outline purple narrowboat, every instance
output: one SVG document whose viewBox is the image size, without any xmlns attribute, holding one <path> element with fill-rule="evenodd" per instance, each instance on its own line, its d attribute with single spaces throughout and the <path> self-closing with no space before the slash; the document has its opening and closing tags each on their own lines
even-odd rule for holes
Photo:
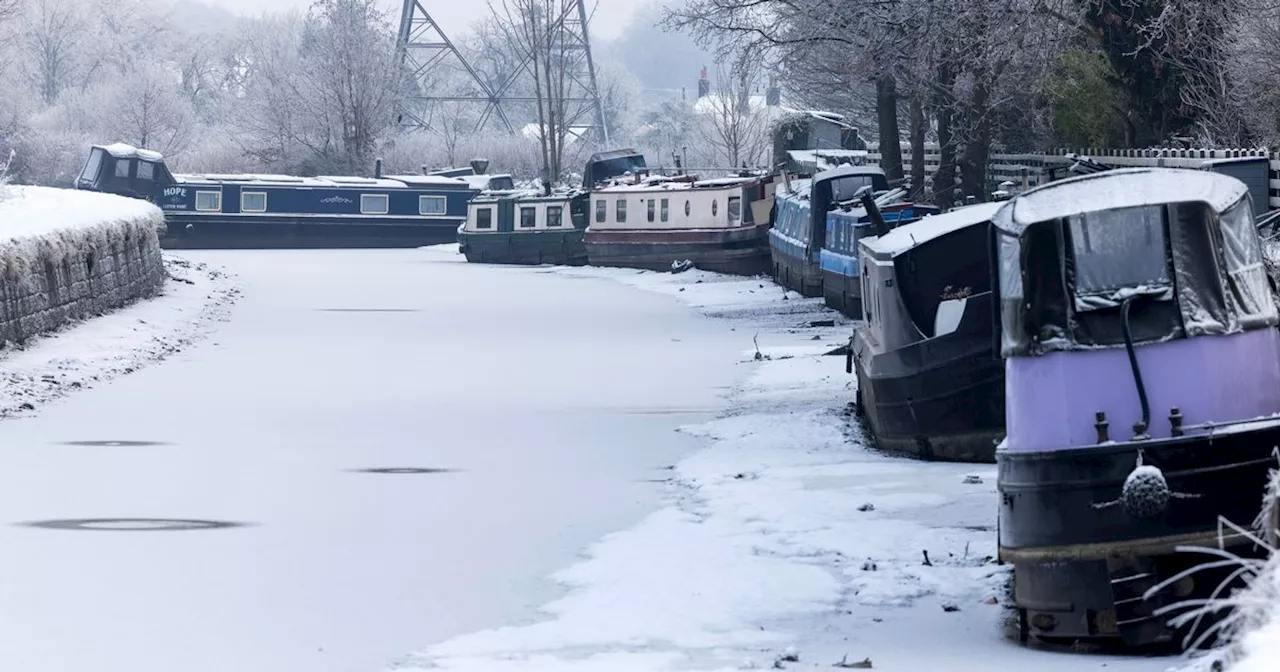
<svg viewBox="0 0 1280 672">
<path fill-rule="evenodd" d="M 1206 171 L 1142 168 L 1109 171 L 1051 183 L 1016 196 L 993 216 L 992 254 L 999 346 L 1006 372 L 1006 436 L 997 449 L 1000 559 L 1014 566 L 1014 593 L 1023 640 L 1109 640 L 1133 646 L 1180 642 L 1185 632 L 1168 624 L 1173 615 L 1160 609 L 1212 591 L 1231 569 L 1199 571 L 1163 587 L 1165 580 L 1204 563 L 1206 555 L 1177 551 L 1182 546 L 1225 547 L 1244 556 L 1257 550 L 1241 535 L 1219 535 L 1219 517 L 1247 526 L 1257 517 L 1280 436 L 1280 337 L 1275 290 L 1265 271 L 1248 186 L 1233 177 Z"/>
</svg>

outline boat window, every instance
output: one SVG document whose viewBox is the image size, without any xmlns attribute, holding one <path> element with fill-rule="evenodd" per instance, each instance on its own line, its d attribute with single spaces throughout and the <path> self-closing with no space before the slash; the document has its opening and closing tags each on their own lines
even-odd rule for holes
<svg viewBox="0 0 1280 672">
<path fill-rule="evenodd" d="M 493 212 L 493 208 L 485 207 L 477 210 L 476 215 L 476 229 L 492 229 Z"/>
<path fill-rule="evenodd" d="M 1076 294 L 1100 293 L 1152 284 L 1165 285 L 1169 283 L 1164 240 L 1164 206 L 1142 206 L 1085 213 L 1068 218 L 1074 255 Z"/>
<path fill-rule="evenodd" d="M 197 190 L 195 198 L 195 210 L 205 212 L 216 212 L 221 211 L 221 199 L 222 195 L 220 191 L 205 191 Z"/>
<path fill-rule="evenodd" d="M 713 199 L 711 207 L 711 213 L 713 217 L 718 215 L 718 199 Z"/>
<path fill-rule="evenodd" d="M 241 204 L 240 208 L 241 212 L 252 213 L 257 213 L 266 212 L 267 208 L 267 194 L 264 192 L 254 192 L 246 191 L 241 193 Z"/>
<path fill-rule="evenodd" d="M 867 186 L 874 188 L 874 176 L 870 175 L 857 175 L 855 176 L 848 176 L 831 181 L 832 197 L 832 202 L 837 202 L 849 200 L 853 198 L 858 190 Z"/>
<path fill-rule="evenodd" d="M 547 221 L 546 225 L 549 227 L 560 227 L 563 223 L 563 210 L 562 206 L 547 206 Z"/>
<path fill-rule="evenodd" d="M 1242 313 L 1265 318 L 1276 318 L 1277 308 L 1269 290 L 1269 285 L 1254 221 L 1251 201 L 1247 196 L 1222 214 L 1220 221 L 1224 244 L 1223 248 L 1229 281 L 1237 297 Z"/>
<path fill-rule="evenodd" d="M 137 168 L 137 179 L 150 181 L 154 179 L 154 172 L 155 164 L 147 161 L 139 161 Z"/>
<path fill-rule="evenodd" d="M 131 160 L 127 159 L 117 159 L 115 165 L 115 176 L 119 178 L 125 178 L 129 177 L 129 173 Z"/>
<path fill-rule="evenodd" d="M 520 207 L 520 228 L 535 228 L 536 224 L 536 208 L 532 207 Z"/>
<path fill-rule="evenodd" d="M 95 181 L 100 169 L 105 151 L 99 148 L 95 148 L 91 152 L 90 156 L 79 178 L 87 181 Z"/>
<path fill-rule="evenodd" d="M 669 199 L 663 198 L 660 203 L 660 220 L 663 222 L 667 222 L 669 219 Z"/>
<path fill-rule="evenodd" d="M 607 206 L 606 201 L 602 199 L 596 201 L 596 205 L 595 222 L 603 222 L 606 220 Z"/>
<path fill-rule="evenodd" d="M 647 199 L 647 220 L 651 222 L 655 221 L 655 199 Z"/>
<path fill-rule="evenodd" d="M 626 223 L 626 202 L 625 198 L 619 198 L 616 202 L 616 221 L 619 223 Z"/>
<path fill-rule="evenodd" d="M 385 194 L 361 194 L 361 213 L 377 215 L 380 214 L 387 214 L 389 197 Z"/>
<path fill-rule="evenodd" d="M 728 200 L 728 210 L 727 212 L 730 222 L 736 222 L 741 219 L 741 197 L 730 197 Z"/>
<path fill-rule="evenodd" d="M 419 197 L 419 215 L 444 215 L 447 211 L 447 201 L 445 196 L 439 196 L 423 195 Z"/>
<path fill-rule="evenodd" d="M 686 217 L 689 217 L 691 214 L 691 204 L 687 199 L 684 205 L 684 212 Z"/>
</svg>

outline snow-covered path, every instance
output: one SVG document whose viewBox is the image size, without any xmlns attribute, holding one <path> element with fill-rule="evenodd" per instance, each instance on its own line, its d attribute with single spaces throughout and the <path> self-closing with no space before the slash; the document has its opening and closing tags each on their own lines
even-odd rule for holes
<svg viewBox="0 0 1280 672">
<path fill-rule="evenodd" d="M 576 561 L 580 550 L 606 533 L 632 526 L 657 506 L 666 469 L 699 443 L 673 427 L 708 420 L 723 409 L 722 393 L 736 381 L 741 336 L 668 299 L 607 281 L 539 270 L 469 267 L 456 256 L 411 250 L 354 252 L 213 252 L 182 254 L 229 268 L 243 287 L 243 297 L 210 337 L 167 360 L 0 423 L 0 669 L 27 672 L 277 672 L 381 669 L 396 657 L 462 633 L 532 620 L 536 607 L 561 595 L 549 574 Z M 245 524 L 224 529 L 157 531 L 43 528 L 22 523 L 106 518 L 193 519 Z M 92 322 L 37 346 L 83 355 Z M 114 321 L 154 316 L 155 307 L 138 306 Z M 367 473 L 364 469 L 442 469 L 436 473 Z"/>
</svg>

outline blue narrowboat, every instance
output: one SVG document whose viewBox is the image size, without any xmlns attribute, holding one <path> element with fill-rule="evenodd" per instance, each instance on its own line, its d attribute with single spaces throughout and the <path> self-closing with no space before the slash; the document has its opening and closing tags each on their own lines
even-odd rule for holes
<svg viewBox="0 0 1280 672">
<path fill-rule="evenodd" d="M 874 191 L 887 191 L 888 183 L 880 167 L 862 166 L 842 166 L 831 170 L 821 172 L 809 179 L 795 180 L 784 179 L 784 183 L 775 189 L 775 212 L 773 225 L 769 233 L 772 273 L 775 282 L 807 297 L 823 297 L 823 278 L 819 255 L 825 245 L 828 212 L 839 203 L 853 199 L 863 187 L 869 187 Z"/>
<path fill-rule="evenodd" d="M 300 177 L 281 175 L 174 175 L 168 169 L 161 154 L 123 144 L 93 146 L 75 187 L 151 200 L 164 211 L 168 232 L 161 240 L 163 247 L 175 249 L 413 247 L 453 242 L 467 214 L 467 203 L 477 192 L 464 179 L 433 175 L 382 176 L 380 161 L 372 178 L 347 176 Z"/>
<path fill-rule="evenodd" d="M 871 218 L 864 207 L 846 203 L 827 214 L 825 239 L 819 253 L 819 265 L 821 270 L 824 300 L 826 305 L 853 319 L 861 319 L 863 315 L 862 298 L 862 285 L 859 268 L 859 241 L 866 236 L 876 235 Z M 918 220 L 923 217 L 940 213 L 937 207 L 907 202 L 893 202 L 905 194 L 905 190 L 895 190 L 877 199 L 880 216 L 887 226 L 892 229 Z"/>
<path fill-rule="evenodd" d="M 1233 177 L 1206 171 L 1146 168 L 1112 170 L 1050 183 L 1015 196 L 992 217 L 991 249 L 999 350 L 1006 367 L 1006 437 L 996 450 L 999 555 L 1014 567 L 1014 598 L 1024 639 L 1108 639 L 1136 646 L 1182 641 L 1214 631 L 1169 624 L 1176 604 L 1207 597 L 1224 581 L 1238 577 L 1233 568 L 1178 549 L 1189 546 L 1231 550 L 1243 556 L 1261 551 L 1248 535 L 1218 528 L 1222 518 L 1246 526 L 1259 514 L 1280 439 L 1280 318 L 1256 228 L 1249 186 Z"/>
</svg>

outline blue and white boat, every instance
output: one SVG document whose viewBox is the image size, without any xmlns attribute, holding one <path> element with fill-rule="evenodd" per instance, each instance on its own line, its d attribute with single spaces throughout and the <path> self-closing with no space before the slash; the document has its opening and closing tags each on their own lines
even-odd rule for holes
<svg viewBox="0 0 1280 672">
<path fill-rule="evenodd" d="M 773 226 L 769 233 L 772 273 L 775 282 L 808 297 L 823 296 L 823 278 L 819 255 L 826 243 L 828 211 L 842 202 L 852 200 L 861 188 L 868 187 L 877 192 L 888 190 L 888 183 L 881 168 L 869 166 L 843 166 L 816 174 L 810 179 L 786 179 L 775 189 L 775 212 Z"/>
<path fill-rule="evenodd" d="M 467 215 L 467 203 L 478 191 L 461 178 L 436 175 L 382 175 L 379 160 L 374 177 L 335 176 L 303 177 L 280 175 L 177 175 L 170 173 L 161 154 L 123 144 L 93 146 L 75 187 L 150 200 L 164 211 L 168 230 L 161 243 L 165 248 L 303 248 L 412 247 L 453 242 Z"/>
<path fill-rule="evenodd" d="M 823 294 L 826 305 L 854 319 L 863 319 L 861 272 L 859 268 L 859 241 L 866 237 L 877 235 L 872 219 L 864 207 L 851 203 L 843 203 L 827 214 L 824 242 L 819 252 L 819 265 L 822 275 Z M 890 229 L 917 221 L 923 217 L 941 213 L 938 207 L 902 201 L 908 191 L 900 188 L 876 196 L 876 203 L 882 219 Z"/>
</svg>

